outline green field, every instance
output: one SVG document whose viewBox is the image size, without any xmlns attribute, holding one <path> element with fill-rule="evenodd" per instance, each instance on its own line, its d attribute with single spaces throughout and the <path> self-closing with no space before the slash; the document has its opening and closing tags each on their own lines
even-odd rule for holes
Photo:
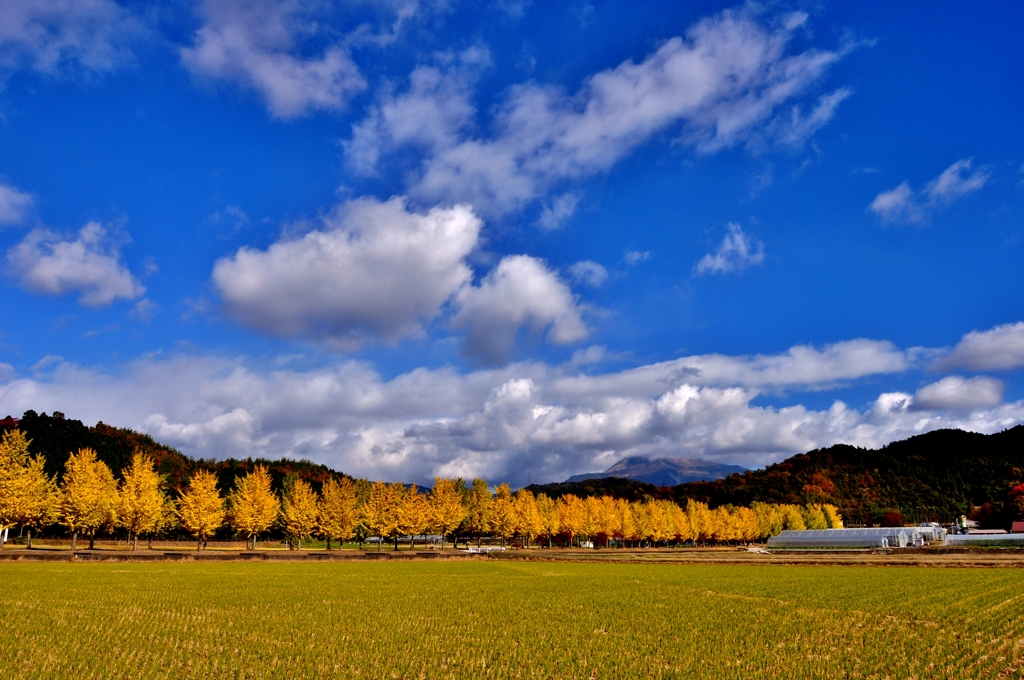
<svg viewBox="0 0 1024 680">
<path fill-rule="evenodd" d="M 1024 663 L 1024 573 L 1009 569 L 973 569 L 664 565 L 489 562 L 426 562 L 400 563 L 256 564 L 244 563 L 126 564 L 0 563 L 5 605 L 0 621 L 0 674 L 4 677 L 402 677 L 467 677 L 934 678 L 1022 677 Z"/>
</svg>

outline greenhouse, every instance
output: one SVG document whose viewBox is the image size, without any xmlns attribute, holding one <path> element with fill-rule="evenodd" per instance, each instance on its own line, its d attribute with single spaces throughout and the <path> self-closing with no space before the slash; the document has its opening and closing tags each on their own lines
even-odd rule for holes
<svg viewBox="0 0 1024 680">
<path fill-rule="evenodd" d="M 768 548 L 875 548 L 904 547 L 924 544 L 933 540 L 936 534 L 931 527 L 896 527 L 892 528 L 824 529 L 820 530 L 786 530 L 768 540 Z"/>
<path fill-rule="evenodd" d="M 950 534 L 946 540 L 946 544 L 952 546 L 1024 546 L 1024 534 L 994 534 L 971 533 L 967 534 Z"/>
</svg>

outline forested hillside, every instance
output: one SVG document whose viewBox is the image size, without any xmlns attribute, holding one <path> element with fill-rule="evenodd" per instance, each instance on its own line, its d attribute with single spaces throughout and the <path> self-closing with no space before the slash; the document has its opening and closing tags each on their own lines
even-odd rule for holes
<svg viewBox="0 0 1024 680">
<path fill-rule="evenodd" d="M 848 524 L 878 524 L 886 515 L 901 514 L 908 522 L 947 521 L 964 512 L 988 526 L 1002 526 L 1024 516 L 1024 425 L 992 435 L 940 429 L 874 450 L 841 445 L 799 454 L 764 469 L 748 471 L 711 482 L 694 482 L 673 487 L 659 487 L 630 479 L 610 478 L 558 484 L 532 485 L 529 490 L 557 498 L 571 493 L 582 498 L 605 495 L 637 501 L 649 499 L 673 500 L 682 504 L 690 497 L 715 507 L 723 505 L 750 506 L 756 502 L 797 505 L 827 503 L 837 506 Z M 330 475 L 344 476 L 323 465 L 291 460 L 195 460 L 140 433 L 99 423 L 91 428 L 58 412 L 50 415 L 27 411 L 21 419 L 0 420 L 0 429 L 18 427 L 32 440 L 30 451 L 45 455 L 47 472 L 60 476 L 69 453 L 90 446 L 117 476 L 128 465 L 135 449 L 152 455 L 169 488 L 186 488 L 191 475 L 200 468 L 214 472 L 223 493 L 232 490 L 235 478 L 248 473 L 260 462 L 270 469 L 275 490 L 281 490 L 287 478 L 307 480 L 316 491 Z"/>
<path fill-rule="evenodd" d="M 556 496 L 571 493 L 582 496 L 610 494 L 634 499 L 646 496 L 679 500 L 691 498 L 716 506 L 729 504 L 747 506 L 756 501 L 771 503 L 831 503 L 838 507 L 848 524 L 876 524 L 887 514 L 899 513 L 908 521 L 946 521 L 964 512 L 988 525 L 1002 526 L 1024 514 L 1024 425 L 1000 433 L 987 435 L 954 430 L 933 431 L 874 450 L 841 445 L 800 454 L 760 470 L 754 470 L 710 482 L 694 482 L 673 487 L 657 487 L 637 481 L 611 478 L 564 484 L 532 485 L 531 491 Z"/>
<path fill-rule="evenodd" d="M 1024 489 L 1017 489 L 1024 481 L 1024 425 L 991 435 L 952 430 L 936 430 L 874 450 L 841 445 L 797 455 L 775 465 L 712 482 L 694 482 L 673 489 L 675 496 L 685 496 L 713 504 L 746 504 L 755 500 L 766 502 L 828 502 L 838 506 L 849 523 L 877 522 L 884 513 L 899 512 L 911 521 L 949 519 L 965 511 L 983 522 L 1003 523 L 1021 515 L 1012 502 Z"/>
<path fill-rule="evenodd" d="M 172 489 L 185 489 L 194 472 L 201 469 L 210 471 L 217 475 L 219 488 L 226 493 L 233 489 L 235 479 L 251 471 L 258 464 L 264 464 L 271 473 L 274 489 L 280 492 L 287 478 L 302 478 L 318 491 L 329 476 L 344 477 L 325 466 L 305 461 L 282 459 L 276 461 L 245 459 L 208 460 L 194 459 L 155 441 L 149 436 L 124 428 L 116 428 L 100 422 L 90 428 L 78 420 L 68 419 L 60 412 L 38 414 L 30 409 L 20 419 L 9 417 L 0 422 L 0 431 L 16 427 L 25 433 L 31 441 L 30 453 L 43 455 L 46 460 L 45 472 L 59 478 L 70 453 L 83 448 L 90 448 L 120 478 L 123 469 L 129 466 L 133 452 L 137 450 L 148 454 L 153 458 L 157 470 L 167 481 L 167 486 Z"/>
</svg>

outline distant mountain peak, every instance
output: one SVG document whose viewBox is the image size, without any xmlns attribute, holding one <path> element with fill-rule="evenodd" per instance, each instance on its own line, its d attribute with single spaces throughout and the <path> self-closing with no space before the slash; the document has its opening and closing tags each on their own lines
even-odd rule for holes
<svg viewBox="0 0 1024 680">
<path fill-rule="evenodd" d="M 719 463 L 702 459 L 670 458 L 648 458 L 641 456 L 629 456 L 618 461 L 603 472 L 574 475 L 565 481 L 567 483 L 583 481 L 590 479 L 613 477 L 629 478 L 659 486 L 671 486 L 696 481 L 711 481 L 724 478 L 730 474 L 746 472 L 746 468 L 736 465 Z"/>
</svg>

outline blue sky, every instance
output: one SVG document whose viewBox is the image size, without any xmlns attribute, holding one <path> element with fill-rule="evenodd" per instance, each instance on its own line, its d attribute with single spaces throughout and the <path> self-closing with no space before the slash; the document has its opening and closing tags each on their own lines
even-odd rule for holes
<svg viewBox="0 0 1024 680">
<path fill-rule="evenodd" d="M 302 456 L 360 476 L 426 482 L 434 475 L 480 476 L 518 484 L 603 469 L 625 455 L 701 457 L 755 467 L 837 441 L 872 447 L 942 426 L 993 432 L 1024 422 L 1024 305 L 1020 286 L 1024 246 L 1024 48 L 1017 35 L 1024 13 L 1017 5 L 908 4 L 879 8 L 838 4 L 351 2 L 165 2 L 13 0 L 0 6 L 0 297 L 0 410 L 17 415 L 28 408 L 139 429 L 194 456 Z"/>
</svg>

